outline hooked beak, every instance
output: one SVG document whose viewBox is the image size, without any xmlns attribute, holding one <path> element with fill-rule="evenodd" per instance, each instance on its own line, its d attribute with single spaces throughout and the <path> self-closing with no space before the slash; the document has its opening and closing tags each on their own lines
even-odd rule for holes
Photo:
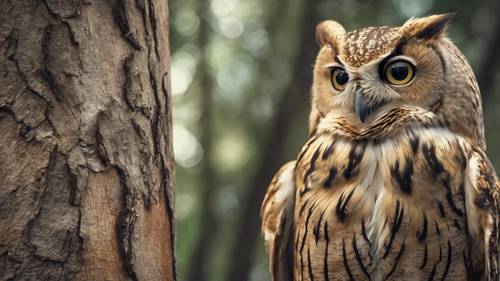
<svg viewBox="0 0 500 281">
<path fill-rule="evenodd" d="M 355 93 L 355 110 L 359 117 L 362 123 L 363 122 L 364 123 L 367 118 L 371 115 L 380 107 L 386 103 L 382 101 L 375 101 L 372 99 L 366 96 L 361 89 L 358 89 Z"/>
</svg>

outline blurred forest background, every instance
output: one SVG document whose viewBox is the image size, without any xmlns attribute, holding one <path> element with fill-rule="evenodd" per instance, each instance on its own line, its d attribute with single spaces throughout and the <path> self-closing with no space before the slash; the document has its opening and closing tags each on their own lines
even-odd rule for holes
<svg viewBox="0 0 500 281">
<path fill-rule="evenodd" d="M 327 0 L 323 1 L 297 0 L 170 0 L 174 127 L 174 147 L 176 159 L 176 189 L 177 249 L 179 280 L 185 281 L 204 280 L 225 281 L 270 280 L 268 266 L 260 231 L 259 211 L 261 202 L 269 181 L 280 165 L 295 158 L 307 135 L 307 116 L 309 109 L 309 90 L 312 78 L 312 67 L 317 49 L 314 37 L 315 26 L 320 20 L 331 19 L 339 21 L 348 31 L 370 25 L 399 25 L 412 16 L 422 16 L 437 13 L 458 12 L 447 33 L 470 60 L 482 90 L 488 145 L 488 153 L 496 167 L 500 167 L 500 82 L 500 57 L 500 0 L 456 1 L 419 0 L 366 1 Z"/>
</svg>

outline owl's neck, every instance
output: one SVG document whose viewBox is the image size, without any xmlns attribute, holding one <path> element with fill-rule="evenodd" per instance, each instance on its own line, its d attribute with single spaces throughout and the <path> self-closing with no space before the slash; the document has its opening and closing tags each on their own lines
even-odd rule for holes
<svg viewBox="0 0 500 281">
<path fill-rule="evenodd" d="M 440 125 L 436 116 L 432 111 L 426 110 L 420 107 L 400 106 L 398 107 L 390 107 L 382 110 L 369 122 L 363 124 L 354 113 L 331 112 L 322 118 L 317 126 L 316 133 L 330 133 L 345 137 L 353 140 L 374 139 L 394 136 L 411 128 L 418 127 L 436 127 Z"/>
</svg>

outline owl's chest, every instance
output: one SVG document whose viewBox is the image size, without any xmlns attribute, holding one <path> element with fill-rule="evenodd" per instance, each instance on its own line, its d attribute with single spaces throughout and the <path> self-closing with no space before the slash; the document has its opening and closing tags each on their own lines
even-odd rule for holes
<svg viewBox="0 0 500 281">
<path fill-rule="evenodd" d="M 445 256 L 452 261 L 453 253 L 446 255 L 447 249 L 455 245 L 460 248 L 466 245 L 463 191 L 464 173 L 467 153 L 459 138 L 436 131 L 424 131 L 405 135 L 397 139 L 380 142 L 354 142 L 328 135 L 317 137 L 305 145 L 296 168 L 295 248 L 297 273 L 309 272 L 313 275 L 322 274 L 323 280 L 328 280 L 329 275 L 344 276 L 348 278 L 380 279 L 404 276 L 404 272 L 426 279 L 434 271 L 445 272 L 447 263 L 434 267 L 431 263 L 442 262 Z M 340 272 L 333 269 L 344 268 Z"/>
</svg>

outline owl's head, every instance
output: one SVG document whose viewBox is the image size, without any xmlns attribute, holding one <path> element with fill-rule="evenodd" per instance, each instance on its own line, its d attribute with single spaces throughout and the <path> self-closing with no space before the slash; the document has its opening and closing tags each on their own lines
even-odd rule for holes
<svg viewBox="0 0 500 281">
<path fill-rule="evenodd" d="M 314 69 L 313 102 L 310 118 L 310 130 L 314 130 L 323 117 L 333 115 L 342 119 L 349 128 L 360 131 L 369 126 L 372 131 L 381 126 L 373 126 L 375 122 L 383 123 L 385 119 L 397 119 L 401 122 L 430 122 L 444 127 L 467 138 L 484 148 L 484 139 L 481 104 L 479 90 L 473 73 L 466 59 L 446 36 L 445 31 L 452 17 L 451 13 L 409 20 L 400 27 L 369 27 L 347 33 L 341 25 L 334 21 L 324 21 L 317 26 L 316 36 L 320 49 Z M 397 128 L 404 128 L 403 123 Z"/>
</svg>

